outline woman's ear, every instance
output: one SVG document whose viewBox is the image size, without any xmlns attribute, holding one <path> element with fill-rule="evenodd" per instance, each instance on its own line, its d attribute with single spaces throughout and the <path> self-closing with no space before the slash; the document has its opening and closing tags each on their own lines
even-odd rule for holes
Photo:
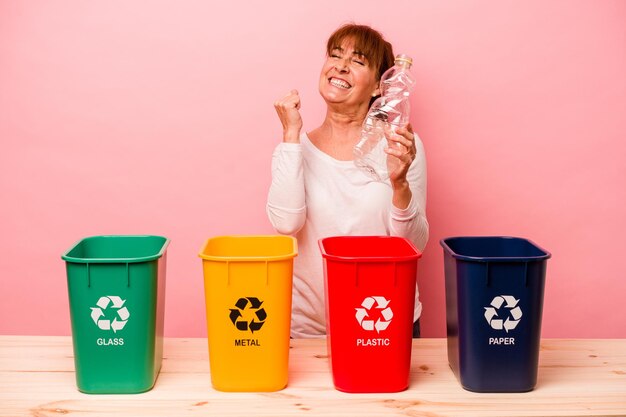
<svg viewBox="0 0 626 417">
<path fill-rule="evenodd" d="M 380 95 L 380 89 L 381 88 L 377 87 L 372 94 L 372 97 L 376 97 Z"/>
</svg>

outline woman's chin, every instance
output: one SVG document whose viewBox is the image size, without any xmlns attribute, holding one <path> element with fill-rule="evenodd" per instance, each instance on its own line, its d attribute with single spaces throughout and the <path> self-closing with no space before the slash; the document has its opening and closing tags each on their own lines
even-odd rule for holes
<svg viewBox="0 0 626 417">
<path fill-rule="evenodd" d="M 348 96 L 346 93 L 340 92 L 331 92 L 325 91 L 327 92 L 321 91 L 323 92 L 320 92 L 322 97 L 325 101 L 326 103 L 331 104 L 338 104 L 346 102 Z"/>
</svg>

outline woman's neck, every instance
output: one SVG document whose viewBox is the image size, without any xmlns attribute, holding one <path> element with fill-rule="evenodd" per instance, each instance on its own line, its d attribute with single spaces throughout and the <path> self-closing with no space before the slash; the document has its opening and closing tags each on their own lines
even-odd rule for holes
<svg viewBox="0 0 626 417">
<path fill-rule="evenodd" d="M 321 150 L 336 159 L 341 160 L 353 160 L 352 149 L 360 138 L 360 134 L 363 121 L 366 115 L 366 112 L 351 113 L 334 111 L 331 107 L 329 107 L 325 118 L 321 126 L 310 132 L 309 137 L 312 142 Z"/>
</svg>

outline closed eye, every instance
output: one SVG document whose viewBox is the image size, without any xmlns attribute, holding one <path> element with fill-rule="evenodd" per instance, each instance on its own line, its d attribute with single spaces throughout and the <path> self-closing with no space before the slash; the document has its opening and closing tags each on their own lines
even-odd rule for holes
<svg viewBox="0 0 626 417">
<path fill-rule="evenodd" d="M 367 59 L 366 55 L 362 52 L 356 49 L 353 53 L 353 59 L 352 57 L 353 62 L 354 62 L 362 66 L 368 65 L 367 64 Z"/>
</svg>

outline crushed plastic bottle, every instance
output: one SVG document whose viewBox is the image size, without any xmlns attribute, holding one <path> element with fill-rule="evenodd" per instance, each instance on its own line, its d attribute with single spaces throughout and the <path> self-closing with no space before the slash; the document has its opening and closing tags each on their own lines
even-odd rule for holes
<svg viewBox="0 0 626 417">
<path fill-rule="evenodd" d="M 353 150 L 355 165 L 362 169 L 376 181 L 384 182 L 389 179 L 389 175 L 397 166 L 397 159 L 385 153 L 384 149 L 389 146 L 384 132 L 387 125 L 393 132 L 409 123 L 410 109 L 409 94 L 415 83 L 415 80 L 410 72 L 410 68 L 413 60 L 405 54 L 396 55 L 394 66 L 388 69 L 381 77 L 380 84 L 381 96 L 371 105 L 362 127 L 361 137 Z"/>
</svg>

